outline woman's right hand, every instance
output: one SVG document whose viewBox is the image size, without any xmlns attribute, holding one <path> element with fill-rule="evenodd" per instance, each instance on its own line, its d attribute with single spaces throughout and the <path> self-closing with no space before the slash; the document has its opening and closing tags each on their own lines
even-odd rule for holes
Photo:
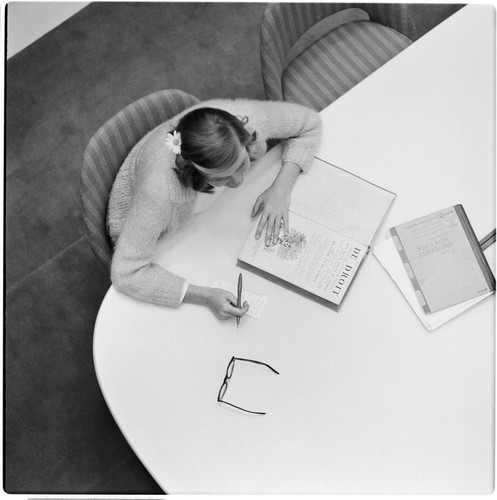
<svg viewBox="0 0 497 500">
<path fill-rule="evenodd" d="M 199 304 L 207 306 L 215 315 L 219 319 L 223 320 L 228 319 L 232 319 L 237 316 L 241 317 L 246 314 L 249 308 L 248 302 L 245 302 L 241 308 L 236 307 L 237 299 L 231 292 L 218 288 L 201 287 L 193 285 L 189 285 L 184 298 L 184 302 Z"/>
<path fill-rule="evenodd" d="M 248 303 L 244 302 L 242 308 L 236 307 L 237 299 L 231 292 L 218 288 L 211 288 L 209 293 L 207 295 L 207 305 L 216 316 L 219 319 L 229 319 L 238 316 L 242 317 L 248 311 L 249 307 Z"/>
</svg>

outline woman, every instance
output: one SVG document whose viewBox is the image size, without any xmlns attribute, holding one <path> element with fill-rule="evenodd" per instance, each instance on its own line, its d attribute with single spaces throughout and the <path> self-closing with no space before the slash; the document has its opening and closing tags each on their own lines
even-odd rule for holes
<svg viewBox="0 0 497 500">
<path fill-rule="evenodd" d="M 261 215 L 255 237 L 259 238 L 265 231 L 265 243 L 269 245 L 272 239 L 276 240 L 281 227 L 288 232 L 288 211 L 291 191 L 298 175 L 308 169 L 321 131 L 320 117 L 316 112 L 297 104 L 238 99 L 234 100 L 212 100 L 195 105 L 152 130 L 133 148 L 120 169 L 111 193 L 108 214 L 109 233 L 115 246 L 110 276 L 116 289 L 137 299 L 166 306 L 179 306 L 182 302 L 200 304 L 208 307 L 220 320 L 244 315 L 248 309 L 247 303 L 241 308 L 236 307 L 236 298 L 229 292 L 221 289 L 196 286 L 152 262 L 158 240 L 162 235 L 169 235 L 192 219 L 196 200 L 219 186 L 235 188 L 241 185 L 252 161 L 262 156 L 267 150 L 267 139 L 283 140 L 282 166 L 272 185 L 256 199 L 251 216 Z"/>
</svg>

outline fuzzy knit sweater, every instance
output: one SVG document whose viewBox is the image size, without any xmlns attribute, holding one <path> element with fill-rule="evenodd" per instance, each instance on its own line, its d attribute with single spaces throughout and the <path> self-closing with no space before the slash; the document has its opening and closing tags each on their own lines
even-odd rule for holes
<svg viewBox="0 0 497 500">
<path fill-rule="evenodd" d="M 136 144 L 120 168 L 112 189 L 108 209 L 108 230 L 114 245 L 114 252 L 111 269 L 111 279 L 116 289 L 139 300 L 166 306 L 180 306 L 185 279 L 154 263 L 153 259 L 159 238 L 172 233 L 192 219 L 194 203 L 198 193 L 182 185 L 172 169 L 175 165 L 175 156 L 165 145 L 166 134 L 175 128 L 180 118 L 189 111 L 198 107 L 212 107 L 222 109 L 240 118 L 247 117 L 248 121 L 245 126 L 249 133 L 256 132 L 256 142 L 251 149 L 251 159 L 255 160 L 266 152 L 268 139 L 283 139 L 282 160 L 297 163 L 305 173 L 311 163 L 315 147 L 321 133 L 321 122 L 318 113 L 298 104 L 238 99 L 234 100 L 215 100 L 205 101 L 190 108 L 155 128 Z"/>
</svg>

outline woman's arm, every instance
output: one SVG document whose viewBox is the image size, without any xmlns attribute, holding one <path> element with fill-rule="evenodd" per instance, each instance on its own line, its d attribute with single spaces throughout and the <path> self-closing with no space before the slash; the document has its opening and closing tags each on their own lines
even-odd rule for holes
<svg viewBox="0 0 497 500">
<path fill-rule="evenodd" d="M 270 187 L 258 197 L 252 211 L 252 216 L 261 215 L 256 233 L 258 239 L 266 226 L 265 244 L 269 245 L 272 241 L 276 243 L 281 226 L 286 235 L 289 229 L 288 212 L 291 192 L 300 172 L 306 172 L 312 161 L 313 155 L 321 134 L 321 120 L 319 114 L 313 110 L 297 104 L 277 102 L 267 102 L 255 101 L 254 105 L 253 114 L 249 120 L 264 140 L 271 139 L 283 139 L 282 166 L 279 173 Z"/>
<path fill-rule="evenodd" d="M 183 288 L 186 280 L 168 271 L 161 266 L 152 262 L 158 240 L 163 229 L 168 226 L 170 215 L 167 200 L 159 196 L 155 198 L 149 192 L 140 194 L 131 208 L 122 232 L 117 244 L 112 264 L 111 273 L 112 281 L 116 289 L 139 300 L 166 306 L 178 307 L 181 303 Z M 236 306 L 236 299 L 230 292 L 218 288 L 202 287 L 189 284 L 183 302 L 206 306 L 220 319 L 226 319 L 244 315 L 249 308 L 246 302 L 241 309 Z"/>
<path fill-rule="evenodd" d="M 180 305 L 183 287 L 185 280 L 152 261 L 160 234 L 170 225 L 172 211 L 170 203 L 162 196 L 154 197 L 156 193 L 143 190 L 136 192 L 114 252 L 111 269 L 111 278 L 116 289 L 139 300 L 167 306 L 176 307 Z"/>
<path fill-rule="evenodd" d="M 152 136 L 137 157 L 137 175 L 134 188 L 134 196 L 115 249 L 111 270 L 111 278 L 116 289 L 139 300 L 166 306 L 176 307 L 181 305 L 184 289 L 188 287 L 183 301 L 208 306 L 216 316 L 222 319 L 235 316 L 243 316 L 248 309 L 248 305 L 238 308 L 230 304 L 236 304 L 236 300 L 229 292 L 216 288 L 200 287 L 193 285 L 187 285 L 185 279 L 168 271 L 161 266 L 152 262 L 159 237 L 167 229 L 173 229 L 173 206 L 171 188 L 176 182 L 175 174 L 169 171 L 170 176 L 167 175 L 167 154 L 162 150 L 163 142 Z"/>
<path fill-rule="evenodd" d="M 285 161 L 282 166 L 277 176 L 270 187 L 258 197 L 254 205 L 251 216 L 255 217 L 260 211 L 261 215 L 256 232 L 256 239 L 259 239 L 266 225 L 266 231 L 265 244 L 270 245 L 272 236 L 273 243 L 276 243 L 281 225 L 286 235 L 289 231 L 288 208 L 290 204 L 290 197 L 292 189 L 301 171 L 300 166 L 290 161 Z"/>
<path fill-rule="evenodd" d="M 265 101 L 249 101 L 247 104 L 248 126 L 254 128 L 257 132 L 259 140 L 277 139 L 282 140 L 282 158 L 283 162 L 289 161 L 297 164 L 304 173 L 308 170 L 321 136 L 322 129 L 321 118 L 318 112 L 299 104 L 287 102 Z"/>
</svg>

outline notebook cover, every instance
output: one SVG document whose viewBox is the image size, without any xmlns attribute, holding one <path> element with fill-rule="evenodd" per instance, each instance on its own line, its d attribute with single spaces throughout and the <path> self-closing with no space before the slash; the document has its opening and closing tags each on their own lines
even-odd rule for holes
<svg viewBox="0 0 497 500">
<path fill-rule="evenodd" d="M 495 279 L 483 253 L 462 205 L 456 205 L 391 228 L 390 232 L 403 263 L 407 274 L 413 286 L 418 300 L 426 313 L 437 311 L 476 297 L 495 291 Z"/>
</svg>

